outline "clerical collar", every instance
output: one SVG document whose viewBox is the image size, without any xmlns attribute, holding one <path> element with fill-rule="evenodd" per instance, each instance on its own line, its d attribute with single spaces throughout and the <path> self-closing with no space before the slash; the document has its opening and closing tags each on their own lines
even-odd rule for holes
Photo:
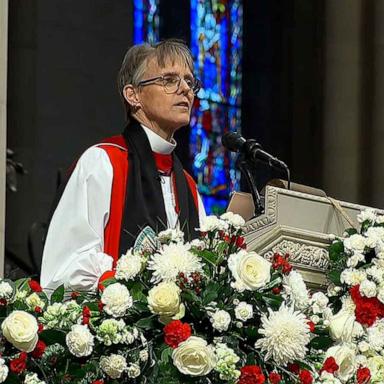
<svg viewBox="0 0 384 384">
<path fill-rule="evenodd" d="M 141 124 L 141 125 L 145 132 L 149 141 L 152 151 L 161 154 L 167 155 L 172 153 L 175 148 L 177 144 L 175 140 L 172 138 L 170 142 L 164 139 L 153 131 L 145 126 Z"/>
</svg>

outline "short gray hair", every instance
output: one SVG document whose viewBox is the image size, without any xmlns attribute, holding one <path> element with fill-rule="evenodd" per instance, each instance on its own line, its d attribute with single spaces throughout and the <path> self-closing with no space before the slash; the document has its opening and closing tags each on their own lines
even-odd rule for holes
<svg viewBox="0 0 384 384">
<path fill-rule="evenodd" d="M 126 115 L 128 122 L 132 111 L 131 107 L 124 97 L 123 90 L 126 85 L 131 84 L 136 87 L 142 79 L 150 59 L 155 58 L 160 67 L 165 67 L 167 59 L 172 61 L 170 62 L 180 61 L 183 63 L 193 72 L 193 59 L 191 51 L 186 44 L 182 40 L 174 39 L 167 39 L 155 44 L 150 44 L 146 43 L 135 45 L 128 49 L 124 57 L 120 70 L 119 70 L 117 82 L 118 86 L 118 90 L 126 109 Z"/>
</svg>

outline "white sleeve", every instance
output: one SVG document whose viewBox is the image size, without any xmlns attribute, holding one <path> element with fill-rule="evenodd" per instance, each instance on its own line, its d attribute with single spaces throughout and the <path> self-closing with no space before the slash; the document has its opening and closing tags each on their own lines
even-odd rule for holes
<svg viewBox="0 0 384 384">
<path fill-rule="evenodd" d="M 204 207 L 202 199 L 199 192 L 197 190 L 198 207 L 199 221 L 200 227 L 205 220 L 206 216 L 205 207 Z M 197 189 L 197 186 L 196 187 Z"/>
<path fill-rule="evenodd" d="M 112 269 L 113 258 L 103 252 L 104 244 L 104 229 L 109 217 L 110 202 L 113 176 L 113 169 L 107 154 L 103 149 L 96 147 L 91 147 L 81 156 L 67 184 L 63 194 L 51 220 L 43 253 L 41 276 L 41 284 L 48 293 L 62 284 L 75 290 L 92 290 L 96 289 L 99 277 L 106 271 Z"/>
</svg>

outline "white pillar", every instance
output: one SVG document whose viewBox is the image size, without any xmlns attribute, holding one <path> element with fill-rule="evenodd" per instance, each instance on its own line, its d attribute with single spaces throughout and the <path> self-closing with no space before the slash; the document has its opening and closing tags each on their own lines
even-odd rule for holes
<svg viewBox="0 0 384 384">
<path fill-rule="evenodd" d="M 6 111 L 7 81 L 7 58 L 8 36 L 8 0 L 2 0 L 0 3 L 0 276 L 3 276 L 4 268 L 4 246 L 5 224 L 5 199 L 6 177 Z"/>
<path fill-rule="evenodd" d="M 362 0 L 326 0 L 325 23 L 325 73 L 324 98 L 323 175 L 324 189 L 328 195 L 348 201 L 358 202 L 359 182 L 359 141 L 360 127 L 361 53 L 362 7 Z"/>
</svg>

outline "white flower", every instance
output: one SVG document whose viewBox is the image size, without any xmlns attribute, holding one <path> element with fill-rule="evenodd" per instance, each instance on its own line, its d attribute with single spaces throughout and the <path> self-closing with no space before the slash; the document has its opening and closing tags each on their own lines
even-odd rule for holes
<svg viewBox="0 0 384 384">
<path fill-rule="evenodd" d="M 241 302 L 236 306 L 235 311 L 235 317 L 240 320 L 244 322 L 252 318 L 253 316 L 253 309 L 252 305 L 245 302 Z"/>
<path fill-rule="evenodd" d="M 380 224 L 384 223 L 384 215 L 380 214 L 378 215 L 377 215 L 376 219 L 376 223 L 379 224 Z"/>
<path fill-rule="evenodd" d="M 323 293 L 321 292 L 317 292 L 312 295 L 311 300 L 312 309 L 314 314 L 319 314 L 323 313 L 325 309 L 326 309 L 329 302 L 329 301 L 328 297 Z"/>
<path fill-rule="evenodd" d="M 377 298 L 380 302 L 384 304 L 384 287 L 383 287 L 379 289 L 378 293 Z"/>
<path fill-rule="evenodd" d="M 349 237 L 345 239 L 343 241 L 345 249 L 350 251 L 353 252 L 363 253 L 366 246 L 366 238 L 363 236 L 359 234 L 354 234 Z"/>
<path fill-rule="evenodd" d="M 242 250 L 237 253 L 231 255 L 228 259 L 228 268 L 231 270 L 232 274 L 236 281 L 235 289 L 241 291 L 245 289 L 250 290 L 255 290 L 263 287 L 270 281 L 271 275 L 271 263 L 256 253 L 254 252 L 247 252 Z"/>
<path fill-rule="evenodd" d="M 86 325 L 75 324 L 71 327 L 71 331 L 66 335 L 66 343 L 70 352 L 77 357 L 81 357 L 88 356 L 92 353 L 94 344 L 94 338 Z"/>
<path fill-rule="evenodd" d="M 292 272 L 284 276 L 283 281 L 283 285 L 284 289 L 283 296 L 289 299 L 294 305 L 296 309 L 303 310 L 308 307 L 310 301 L 308 292 L 305 284 L 301 274 L 296 271 L 292 271 Z"/>
<path fill-rule="evenodd" d="M 290 362 L 304 358 L 307 350 L 307 345 L 310 340 L 310 332 L 306 317 L 300 312 L 282 305 L 278 311 L 273 311 L 269 309 L 269 317 L 263 315 L 261 319 L 262 325 L 261 330 L 259 327 L 259 333 L 265 336 L 255 342 L 255 347 L 260 349 L 266 353 L 265 360 L 272 358 L 278 365 L 285 365 Z"/>
<path fill-rule="evenodd" d="M 384 356 L 373 356 L 375 357 L 370 357 L 367 362 L 367 367 L 369 368 L 371 375 L 371 379 L 370 383 L 381 384 L 384 382 Z"/>
<path fill-rule="evenodd" d="M 207 342 L 202 338 L 194 336 L 190 336 L 186 341 L 180 343 L 177 348 L 173 351 L 172 355 L 173 363 L 181 373 L 192 376 L 205 376 L 216 366 L 216 358 L 213 347 L 207 345 Z"/>
<path fill-rule="evenodd" d="M 138 255 L 134 254 L 130 248 L 127 253 L 120 258 L 117 263 L 115 276 L 117 280 L 123 280 L 127 281 L 135 278 L 141 270 L 142 266 L 142 258 Z"/>
<path fill-rule="evenodd" d="M 330 319 L 329 330 L 330 335 L 334 341 L 345 341 L 349 342 L 352 341 L 352 338 L 355 321 L 355 315 L 346 310 L 342 309 Z"/>
<path fill-rule="evenodd" d="M 157 283 L 161 281 L 171 281 L 175 282 L 179 274 L 182 273 L 187 277 L 194 272 L 202 273 L 202 269 L 203 265 L 198 256 L 190 252 L 190 244 L 176 244 L 172 243 L 168 245 L 164 245 L 160 252 L 153 255 L 148 262 L 148 269 L 154 271 L 151 281 Z"/>
<path fill-rule="evenodd" d="M 380 268 L 375 265 L 372 266 L 366 269 L 366 271 L 367 275 L 371 277 L 377 284 L 384 282 L 384 269 L 382 268 Z"/>
<path fill-rule="evenodd" d="M 35 347 L 38 341 L 38 324 L 36 318 L 32 315 L 24 311 L 16 310 L 9 314 L 7 318 L 3 322 L 1 327 L 4 336 L 8 341 L 18 349 L 25 352 L 31 352 Z"/>
<path fill-rule="evenodd" d="M 9 369 L 7 365 L 5 365 L 5 363 L 4 359 L 0 358 L 0 383 L 2 383 L 7 379 L 9 371 Z"/>
<path fill-rule="evenodd" d="M 330 284 L 327 289 L 327 295 L 331 297 L 336 296 L 341 292 L 342 288 L 334 284 Z"/>
<path fill-rule="evenodd" d="M 216 346 L 215 351 L 217 359 L 216 365 L 214 369 L 218 372 L 221 380 L 232 382 L 240 377 L 240 371 L 236 369 L 236 363 L 238 363 L 240 359 L 236 354 L 233 349 L 229 348 L 226 344 L 222 343 L 218 343 Z"/>
<path fill-rule="evenodd" d="M 328 349 L 325 356 L 325 359 L 329 357 L 334 357 L 335 360 L 339 367 L 338 372 L 337 370 L 336 375 L 344 384 L 354 375 L 356 367 L 356 350 L 349 345 L 344 343 L 339 345 L 334 346 Z"/>
<path fill-rule="evenodd" d="M 38 294 L 34 292 L 25 299 L 25 302 L 29 308 L 29 309 L 33 310 L 37 307 L 40 307 L 42 310 L 45 306 L 45 302 L 40 298 Z"/>
<path fill-rule="evenodd" d="M 338 379 L 332 374 L 326 371 L 323 371 L 320 377 L 321 383 L 326 384 L 341 384 L 340 380 Z"/>
<path fill-rule="evenodd" d="M 28 373 L 25 378 L 24 383 L 25 384 L 46 384 L 46 382 L 39 379 L 37 374 L 35 373 Z"/>
<path fill-rule="evenodd" d="M 370 346 L 369 343 L 363 340 L 364 341 L 359 342 L 358 344 L 358 348 L 360 352 L 364 353 L 369 351 L 370 350 Z"/>
<path fill-rule="evenodd" d="M 157 239 L 162 243 L 166 243 L 171 242 L 180 243 L 184 241 L 184 232 L 179 229 L 174 229 L 170 228 L 160 232 L 157 236 Z"/>
<path fill-rule="evenodd" d="M 377 292 L 376 285 L 375 283 L 369 280 L 365 279 L 365 280 L 361 282 L 359 289 L 361 295 L 370 298 L 375 297 Z"/>
<path fill-rule="evenodd" d="M 376 215 L 375 210 L 369 208 L 362 211 L 357 215 L 357 219 L 359 223 L 362 223 L 366 221 L 370 221 L 371 223 L 375 223 L 376 219 Z"/>
<path fill-rule="evenodd" d="M 132 363 L 127 367 L 127 376 L 130 378 L 135 378 L 139 376 L 140 376 L 141 372 L 140 367 L 138 364 Z"/>
<path fill-rule="evenodd" d="M 113 379 L 117 379 L 121 377 L 122 373 L 127 369 L 127 363 L 125 358 L 121 355 L 116 354 L 112 354 L 109 356 L 105 356 L 101 357 L 100 362 L 100 366 L 103 371 L 110 377 Z"/>
<path fill-rule="evenodd" d="M 152 313 L 160 315 L 161 317 L 179 319 L 184 316 L 185 308 L 181 302 L 180 295 L 180 289 L 175 283 L 171 282 L 163 282 L 149 290 L 148 295 L 148 306 Z"/>
<path fill-rule="evenodd" d="M 353 286 L 359 284 L 366 279 L 367 276 L 365 271 L 356 269 L 348 268 L 350 269 L 346 269 L 341 273 L 340 278 L 341 283 L 346 284 L 350 286 Z"/>
<path fill-rule="evenodd" d="M 114 317 L 121 317 L 125 315 L 127 310 L 133 305 L 133 300 L 126 286 L 119 283 L 115 283 L 106 287 L 102 293 L 101 300 L 104 305 L 103 310 L 108 314 Z"/>
<path fill-rule="evenodd" d="M 367 340 L 371 348 L 378 352 L 379 352 L 384 349 L 384 320 L 382 319 L 377 321 L 372 326 L 367 329 Z"/>
<path fill-rule="evenodd" d="M 145 362 L 147 361 L 149 357 L 149 353 L 147 349 L 144 349 L 140 351 L 139 355 L 140 361 Z"/>
<path fill-rule="evenodd" d="M 363 254 L 356 252 L 354 254 L 347 259 L 347 266 L 351 268 L 353 268 L 357 266 L 359 262 L 360 262 L 365 260 L 365 256 Z"/>
<path fill-rule="evenodd" d="M 218 310 L 211 315 L 210 320 L 212 324 L 212 327 L 220 332 L 227 331 L 231 320 L 230 314 L 227 311 L 223 310 Z"/>
<path fill-rule="evenodd" d="M 238 229 L 239 229 L 245 225 L 245 221 L 241 215 L 235 214 L 231 212 L 226 212 L 220 216 L 221 219 L 226 221 L 235 228 Z"/>
<path fill-rule="evenodd" d="M 196 228 L 201 232 L 209 232 L 217 230 L 224 230 L 228 229 L 228 223 L 225 221 L 220 219 L 213 215 L 209 215 L 211 216 L 206 216 L 202 223 L 201 222 L 200 228 Z"/>
<path fill-rule="evenodd" d="M 13 288 L 12 287 L 9 283 L 5 281 L 1 281 L 0 284 L 0 298 L 3 299 L 9 300 L 12 296 L 13 292 Z"/>
</svg>

